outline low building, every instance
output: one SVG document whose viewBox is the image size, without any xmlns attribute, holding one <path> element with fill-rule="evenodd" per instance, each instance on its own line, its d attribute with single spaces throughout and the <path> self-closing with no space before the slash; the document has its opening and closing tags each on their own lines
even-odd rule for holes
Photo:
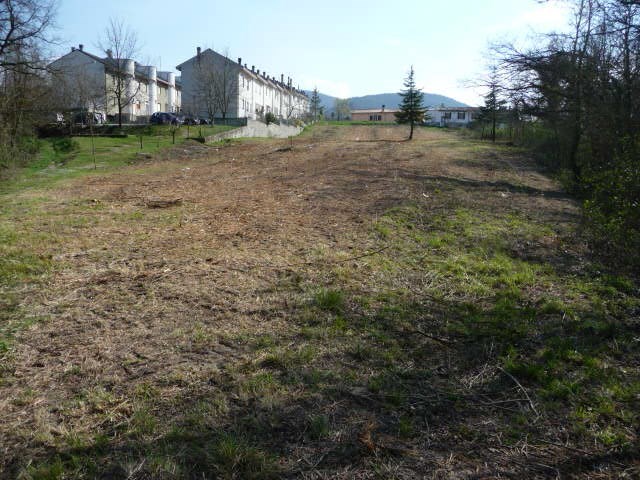
<svg viewBox="0 0 640 480">
<path fill-rule="evenodd" d="M 383 122 L 387 123 L 396 121 L 395 114 L 400 111 L 397 109 L 386 109 L 384 105 L 378 109 L 373 109 L 351 110 L 350 114 L 352 121 L 360 121 Z"/>
<path fill-rule="evenodd" d="M 480 112 L 480 109 L 476 107 L 438 107 L 436 108 L 427 108 L 427 114 L 428 118 L 424 121 L 426 125 L 446 127 L 466 126 L 473 121 L 476 120 Z"/>
<path fill-rule="evenodd" d="M 233 119 L 239 118 L 262 119 L 268 112 L 282 120 L 304 117 L 309 112 L 309 100 L 306 94 L 293 86 L 292 78 L 285 79 L 282 73 L 278 79 L 255 67 L 248 68 L 239 57 L 236 62 L 210 49 L 202 50 L 198 46 L 195 55 L 176 67 L 181 73 L 183 89 L 184 112 L 198 117 Z"/>
<path fill-rule="evenodd" d="M 72 47 L 70 52 L 49 64 L 57 106 L 65 110 L 80 109 L 100 113 L 113 120 L 117 120 L 118 111 L 116 90 L 122 90 L 121 96 L 127 104 L 122 109 L 122 120 L 126 122 L 139 122 L 148 120 L 149 116 L 158 111 L 175 112 L 181 111 L 181 82 L 174 72 L 157 70 L 155 66 L 141 64 L 132 59 L 122 59 L 114 58 L 109 50 L 106 57 L 101 57 L 85 51 L 82 44 L 78 48 Z M 119 89 L 115 89 L 117 76 L 124 78 Z"/>
</svg>

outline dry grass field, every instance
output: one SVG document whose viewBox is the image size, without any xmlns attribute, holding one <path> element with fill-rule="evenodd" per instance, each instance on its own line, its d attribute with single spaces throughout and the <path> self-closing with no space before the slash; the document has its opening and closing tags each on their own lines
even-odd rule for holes
<svg viewBox="0 0 640 480">
<path fill-rule="evenodd" d="M 468 140 L 451 131 L 420 129 L 413 142 L 403 142 L 406 130 L 395 126 L 314 126 L 292 141 L 252 139 L 207 146 L 187 143 L 121 167 L 13 188 L 1 198 L 0 214 L 0 477 L 28 479 L 240 479 L 263 478 L 348 479 L 639 478 L 638 441 L 640 421 L 640 302 L 636 281 L 595 261 L 580 237 L 580 207 L 530 160 L 516 150 Z M 154 208 L 160 200 L 177 201 L 163 208 Z"/>
</svg>

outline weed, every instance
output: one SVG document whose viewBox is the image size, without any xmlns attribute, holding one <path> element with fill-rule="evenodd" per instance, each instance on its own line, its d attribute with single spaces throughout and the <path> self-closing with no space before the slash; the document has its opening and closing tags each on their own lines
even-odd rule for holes
<svg viewBox="0 0 640 480">
<path fill-rule="evenodd" d="M 273 478 L 278 471 L 273 460 L 258 449 L 249 445 L 244 441 L 232 435 L 224 435 L 216 444 L 213 451 L 214 468 L 218 473 L 220 478 L 227 479 L 241 478 L 246 479 L 260 479 Z"/>
<path fill-rule="evenodd" d="M 339 313 L 343 310 L 345 301 L 344 293 L 342 291 L 333 289 L 321 289 L 314 295 L 314 303 L 319 309 L 335 313 Z"/>
<path fill-rule="evenodd" d="M 328 436 L 330 431 L 330 425 L 328 417 L 325 415 L 311 415 L 308 420 L 309 426 L 309 435 L 312 439 L 316 440 L 320 440 Z"/>
</svg>

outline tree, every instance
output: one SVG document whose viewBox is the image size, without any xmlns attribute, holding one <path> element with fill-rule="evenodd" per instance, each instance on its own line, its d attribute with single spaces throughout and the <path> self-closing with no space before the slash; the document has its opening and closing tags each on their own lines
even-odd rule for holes
<svg viewBox="0 0 640 480">
<path fill-rule="evenodd" d="M 224 59 L 214 78 L 214 86 L 215 96 L 217 104 L 217 108 L 221 114 L 224 121 L 234 98 L 238 97 L 238 76 L 235 70 L 235 65 L 228 57 L 228 52 L 225 52 Z"/>
<path fill-rule="evenodd" d="M 209 119 L 213 121 L 216 114 L 220 114 L 222 119 L 226 119 L 234 99 L 238 99 L 238 75 L 235 64 L 228 57 L 228 50 L 226 50 L 224 56 L 208 50 L 199 55 L 195 67 L 195 87 L 197 104 L 201 107 L 203 106 Z"/>
<path fill-rule="evenodd" d="M 300 98 L 298 94 L 293 93 L 289 92 L 289 100 L 286 106 L 285 113 L 287 119 L 294 117 L 298 117 L 301 113 L 303 109 L 303 105 Z"/>
<path fill-rule="evenodd" d="M 52 25 L 55 16 L 56 0 L 2 0 L 0 4 L 0 66 L 2 70 L 15 68 L 19 66 L 30 68 L 41 68 L 41 65 L 33 55 L 26 55 L 27 51 L 35 51 L 51 41 L 48 33 Z"/>
<path fill-rule="evenodd" d="M 311 96 L 310 103 L 310 108 L 313 122 L 317 121 L 319 115 L 321 110 L 321 102 L 318 90 L 315 86 Z"/>
<path fill-rule="evenodd" d="M 406 88 L 400 92 L 401 100 L 399 111 L 395 114 L 398 124 L 410 124 L 410 132 L 408 140 L 412 140 L 415 124 L 421 123 L 424 118 L 426 110 L 423 106 L 423 94 L 421 90 L 417 88 L 415 83 L 413 66 L 412 65 L 403 85 Z"/>
<path fill-rule="evenodd" d="M 99 46 L 107 56 L 105 68 L 109 74 L 107 78 L 106 87 L 107 98 L 115 100 L 117 110 L 119 127 L 122 127 L 123 112 L 126 107 L 132 104 L 138 99 L 141 84 L 135 80 L 135 63 L 133 59 L 139 51 L 137 34 L 126 26 L 121 20 L 111 19 L 104 33 L 104 37 Z"/>
<path fill-rule="evenodd" d="M 594 226 L 592 230 L 602 241 L 595 249 L 610 248 L 615 243 L 621 247 L 616 256 L 640 263 L 640 169 L 638 165 L 640 136 L 640 2 L 628 0 L 573 0 L 573 30 L 569 33 L 551 33 L 542 38 L 535 46 L 521 51 L 512 45 L 503 45 L 496 47 L 504 90 L 511 99 L 518 98 L 518 109 L 536 121 L 535 136 L 527 140 L 550 168 L 563 171 L 566 187 L 585 200 L 585 212 Z"/>
<path fill-rule="evenodd" d="M 43 59 L 46 55 L 44 51 L 52 40 L 49 33 L 54 20 L 56 3 L 54 0 L 2 0 L 0 4 L 0 168 L 5 168 L 28 160 L 33 153 L 36 142 L 32 142 L 34 126 L 40 121 L 47 104 L 47 83 L 44 75 L 46 68 Z"/>
<path fill-rule="evenodd" d="M 342 99 L 336 98 L 334 108 L 335 108 L 336 116 L 338 121 L 348 118 L 350 114 L 349 99 Z"/>
<path fill-rule="evenodd" d="M 486 104 L 481 108 L 480 121 L 484 123 L 489 123 L 491 127 L 491 139 L 495 144 L 496 138 L 496 130 L 497 122 L 500 111 L 504 109 L 506 102 L 500 97 L 501 93 L 497 71 L 497 67 L 492 66 L 488 80 L 486 84 L 488 91 L 484 98 Z M 484 133 L 484 125 L 483 127 L 483 135 Z"/>
<path fill-rule="evenodd" d="M 213 124 L 215 116 L 218 111 L 218 104 L 216 82 L 216 74 L 213 66 L 205 62 L 198 62 L 195 68 L 195 87 L 197 103 L 191 107 L 195 109 L 197 104 L 201 109 L 203 107 L 210 122 Z M 192 114 L 196 115 L 200 115 L 201 111 L 193 111 Z"/>
</svg>

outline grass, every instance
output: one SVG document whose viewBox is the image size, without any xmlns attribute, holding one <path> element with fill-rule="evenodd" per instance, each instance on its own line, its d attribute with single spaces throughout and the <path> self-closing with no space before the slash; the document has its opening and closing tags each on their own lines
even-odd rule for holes
<svg viewBox="0 0 640 480">
<path fill-rule="evenodd" d="M 174 145 L 173 130 L 175 130 L 175 144 L 180 144 L 188 140 L 187 126 L 176 129 L 169 126 L 142 126 L 131 127 L 128 136 L 122 138 L 114 137 L 71 137 L 78 147 L 70 150 L 66 149 L 60 150 L 55 147 L 61 142 L 59 137 L 48 138 L 40 141 L 41 148 L 36 158 L 26 167 L 17 172 L 10 181 L 0 182 L 0 194 L 7 194 L 30 188 L 52 187 L 56 182 L 91 174 L 104 173 L 138 160 L 137 154 L 153 154 Z M 204 126 L 200 127 L 190 127 L 189 137 L 199 136 L 201 131 L 203 135 L 210 135 L 231 129 L 233 127 L 221 126 Z"/>
<path fill-rule="evenodd" d="M 561 474 L 568 477 L 621 476 L 636 459 L 640 382 L 637 342 L 638 283 L 632 272 L 611 271 L 585 252 L 568 199 L 553 194 L 554 183 L 501 169 L 508 152 L 461 140 L 449 132 L 422 129 L 414 142 L 358 142 L 373 126 L 316 126 L 288 152 L 265 158 L 265 141 L 230 143 L 212 159 L 162 165 L 126 166 L 126 154 L 107 168 L 134 196 L 150 186 L 167 193 L 178 184 L 192 199 L 175 209 L 152 210 L 103 195 L 75 169 L 90 159 L 67 158 L 68 171 L 43 181 L 36 171 L 11 185 L 0 210 L 3 303 L 0 385 L 7 424 L 0 431 L 13 451 L 0 461 L 0 472 L 24 478 L 272 478 L 314 476 L 318 478 L 407 478 L 474 471 L 493 477 Z"/>
</svg>

